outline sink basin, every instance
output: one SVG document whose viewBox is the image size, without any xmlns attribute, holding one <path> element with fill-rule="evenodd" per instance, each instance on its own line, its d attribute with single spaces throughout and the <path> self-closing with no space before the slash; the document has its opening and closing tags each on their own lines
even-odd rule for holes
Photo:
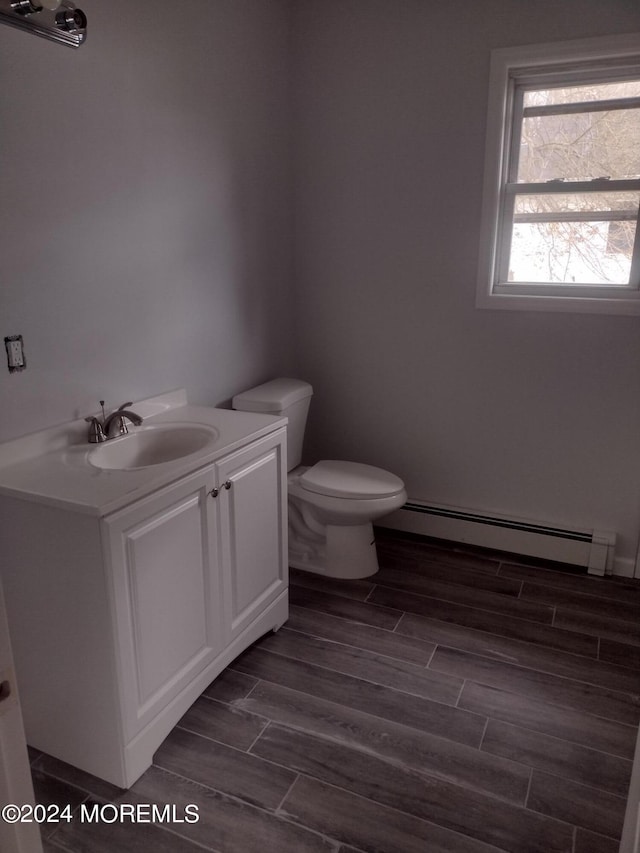
<svg viewBox="0 0 640 853">
<path fill-rule="evenodd" d="M 93 466 L 103 469 L 120 470 L 131 470 L 158 465 L 177 460 L 206 448 L 217 440 L 219 434 L 215 428 L 199 425 L 181 425 L 162 425 L 138 428 L 127 435 L 105 442 L 90 452 L 88 459 Z"/>
</svg>

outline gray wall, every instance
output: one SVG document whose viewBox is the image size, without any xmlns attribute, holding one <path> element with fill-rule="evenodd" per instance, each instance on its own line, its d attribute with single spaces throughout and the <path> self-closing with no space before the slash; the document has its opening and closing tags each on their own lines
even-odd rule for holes
<svg viewBox="0 0 640 853">
<path fill-rule="evenodd" d="M 307 457 L 334 456 L 380 464 L 404 477 L 412 498 L 569 524 L 607 526 L 621 533 L 621 554 L 632 560 L 640 522 L 640 323 L 636 318 L 483 311 L 474 308 L 490 48 L 500 46 L 640 30 L 638 0 L 326 0 L 82 0 L 91 25 L 87 43 L 77 52 L 0 26 L 0 335 L 23 334 L 29 369 L 13 375 L 0 368 L 0 441 L 85 414 L 103 397 L 111 405 L 185 385 L 193 402 L 220 404 L 237 390 L 279 373 L 299 374 L 315 387 Z M 295 244 L 295 275 L 291 267 L 292 236 Z"/>
<path fill-rule="evenodd" d="M 295 5 L 296 209 L 296 293 L 302 350 L 301 371 L 315 385 L 308 457 L 344 457 L 385 466 L 405 478 L 411 498 L 569 525 L 593 525 L 621 533 L 620 553 L 630 561 L 634 558 L 640 513 L 640 320 L 635 318 L 477 310 L 474 306 L 477 269 L 489 60 L 491 48 L 640 30 L 640 5 L 632 0 L 456 0 L 305 0 Z"/>
<path fill-rule="evenodd" d="M 238 389 L 284 370 L 291 361 L 291 338 L 281 331 L 291 326 L 289 91 L 290 4 L 276 0 L 81 0 L 90 23 L 86 44 L 76 51 L 4 26 L 0 27 L 0 334 L 23 334 L 28 370 L 12 375 L 0 368 L 0 441 L 94 411 L 101 397 L 111 405 L 185 386 L 192 402 L 221 403 Z"/>
</svg>

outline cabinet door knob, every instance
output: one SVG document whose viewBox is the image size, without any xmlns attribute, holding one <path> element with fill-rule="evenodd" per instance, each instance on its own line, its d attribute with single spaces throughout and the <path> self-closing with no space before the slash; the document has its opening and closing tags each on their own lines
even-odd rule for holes
<svg viewBox="0 0 640 853">
<path fill-rule="evenodd" d="M 211 497 L 216 498 L 219 494 L 222 488 L 229 490 L 232 485 L 232 481 L 227 480 L 219 487 L 214 487 L 209 493 Z"/>
</svg>

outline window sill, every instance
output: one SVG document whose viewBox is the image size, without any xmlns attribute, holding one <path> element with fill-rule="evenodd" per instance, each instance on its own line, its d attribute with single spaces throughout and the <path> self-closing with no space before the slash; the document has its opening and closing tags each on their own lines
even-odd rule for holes
<svg viewBox="0 0 640 853">
<path fill-rule="evenodd" d="M 477 293 L 476 308 L 485 309 L 579 313 L 640 316 L 640 293 L 634 290 L 634 295 L 606 298 L 600 297 L 547 295 L 543 294 L 536 295 L 529 293 L 524 294 L 504 293 Z"/>
</svg>

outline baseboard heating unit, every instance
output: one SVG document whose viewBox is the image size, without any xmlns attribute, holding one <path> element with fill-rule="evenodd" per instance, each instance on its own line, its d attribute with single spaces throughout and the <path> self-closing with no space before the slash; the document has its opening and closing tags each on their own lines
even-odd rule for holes
<svg viewBox="0 0 640 853">
<path fill-rule="evenodd" d="M 564 529 L 541 523 L 485 514 L 467 510 L 416 502 L 408 502 L 398 510 L 377 522 L 381 526 L 437 538 L 479 546 L 526 556 L 544 559 L 585 567 L 589 573 L 597 575 L 613 574 L 616 534 L 609 531 L 578 529 Z"/>
</svg>

